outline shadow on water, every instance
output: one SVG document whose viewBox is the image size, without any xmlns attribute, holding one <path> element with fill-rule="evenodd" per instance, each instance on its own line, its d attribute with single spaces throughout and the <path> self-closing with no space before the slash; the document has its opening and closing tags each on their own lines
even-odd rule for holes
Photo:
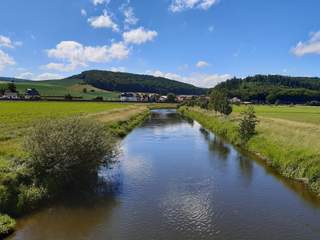
<svg viewBox="0 0 320 240">
<path fill-rule="evenodd" d="M 99 174 L 98 178 L 80 190 L 74 189 L 67 192 L 48 207 L 34 213 L 18 221 L 17 227 L 22 229 L 14 234 L 8 239 L 54 239 L 78 239 L 89 238 L 90 234 L 95 231 L 100 226 L 108 223 L 112 216 L 113 211 L 121 206 L 117 197 L 122 191 L 122 181 L 118 169 L 118 163 L 114 163 L 113 167 L 102 167 Z M 44 228 L 43 223 L 51 228 Z"/>
<path fill-rule="evenodd" d="M 285 177 L 279 174 L 276 169 L 271 166 L 267 164 L 265 160 L 261 159 L 245 150 L 238 147 L 234 147 L 237 151 L 236 160 L 238 162 L 238 166 L 241 173 L 246 180 L 246 184 L 248 185 L 251 183 L 253 175 L 254 167 L 253 163 L 256 162 L 260 166 L 261 166 L 265 169 L 265 173 L 274 177 L 286 187 L 292 191 L 297 194 L 302 198 L 309 204 L 314 207 L 320 207 L 320 200 L 318 196 L 308 189 L 304 183 L 291 179 Z M 199 132 L 200 131 L 205 140 L 207 141 L 209 150 L 219 155 L 220 159 L 227 160 L 229 157 L 230 151 L 230 146 L 224 139 L 213 134 L 206 129 L 200 126 Z"/>
</svg>

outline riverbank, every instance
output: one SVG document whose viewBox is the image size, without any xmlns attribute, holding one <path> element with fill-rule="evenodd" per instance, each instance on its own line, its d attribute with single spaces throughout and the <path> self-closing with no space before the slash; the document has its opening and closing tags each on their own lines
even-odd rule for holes
<svg viewBox="0 0 320 240">
<path fill-rule="evenodd" d="M 317 123 L 320 117 L 318 108 L 302 107 L 304 111 L 296 110 L 295 107 L 266 107 L 260 108 L 259 105 L 256 109 L 259 122 L 257 129 L 257 134 L 247 143 L 246 150 L 265 160 L 267 164 L 269 164 L 276 169 L 284 176 L 304 182 L 311 190 L 320 196 L 320 142 L 318 138 L 320 133 L 320 127 Z M 223 137 L 234 145 L 240 146 L 240 139 L 237 132 L 241 109 L 241 107 L 235 107 L 234 113 L 227 118 L 217 115 L 214 112 L 196 108 L 183 107 L 178 110 L 183 115 L 199 122 L 204 127 L 217 134 Z"/>
<path fill-rule="evenodd" d="M 31 127 L 40 119 L 57 119 L 78 116 L 92 118 L 105 124 L 105 129 L 117 137 L 123 137 L 127 134 L 134 128 L 145 120 L 149 115 L 149 106 L 140 104 L 88 103 L 76 103 L 44 102 L 1 102 L 0 107 L 1 111 L 0 120 L 0 213 L 16 217 L 38 208 L 47 198 L 49 194 L 45 190 L 36 188 L 32 183 L 28 170 L 25 166 L 24 161 L 26 154 L 23 150 L 23 146 L 24 139 Z M 0 237 L 8 234 L 12 232 L 14 228 L 15 222 L 6 215 L 0 215 Z"/>
</svg>

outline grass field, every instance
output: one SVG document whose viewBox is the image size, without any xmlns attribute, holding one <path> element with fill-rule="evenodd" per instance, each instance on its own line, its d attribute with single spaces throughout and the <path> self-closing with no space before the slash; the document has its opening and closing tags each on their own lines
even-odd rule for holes
<svg viewBox="0 0 320 240">
<path fill-rule="evenodd" d="M 310 187 L 315 191 L 320 193 L 320 142 L 319 138 L 320 134 L 320 107 L 295 106 L 291 107 L 287 106 L 254 106 L 259 120 L 257 128 L 257 134 L 249 141 L 247 146 L 248 150 L 264 158 L 284 175 L 291 178 L 300 179 L 308 182 Z M 246 107 L 242 106 L 235 106 L 234 111 L 230 117 L 226 118 L 218 116 L 211 112 L 203 110 L 197 108 L 183 109 L 184 114 L 198 121 L 206 127 L 213 131 L 225 137 L 231 142 L 235 144 L 239 144 L 240 140 L 237 133 L 238 121 L 240 116 L 240 112 Z"/>
<path fill-rule="evenodd" d="M 255 110 L 258 116 L 262 117 L 287 120 L 297 122 L 305 123 L 318 124 L 320 125 L 320 108 L 318 107 L 306 106 L 298 106 L 300 105 L 292 106 L 276 106 L 258 105 L 260 106 L 255 106 Z M 233 108 L 234 114 L 238 114 L 246 107 L 244 106 L 234 106 Z"/>
<path fill-rule="evenodd" d="M 27 132 L 29 128 L 39 120 L 47 118 L 58 118 L 77 115 L 86 116 L 94 116 L 96 114 L 105 116 L 105 120 L 109 116 L 108 121 L 124 120 L 135 114 L 146 109 L 146 107 L 144 106 L 116 103 L 97 103 L 57 102 L 0 102 L 0 160 L 9 159 L 17 157 L 22 157 L 23 153 L 20 146 L 24 136 Z"/>
<path fill-rule="evenodd" d="M 38 90 L 41 96 L 64 96 L 69 94 L 75 97 L 83 97 L 83 99 L 92 99 L 98 97 L 102 97 L 105 99 L 117 99 L 119 94 L 116 92 L 111 92 L 96 88 L 89 85 L 84 85 L 80 80 L 67 79 L 69 80 L 63 80 L 41 81 L 31 81 L 17 82 L 15 83 L 18 91 L 23 94 L 27 88 L 34 88 Z M 0 88 L 6 88 L 8 83 L 6 82 L 0 82 Z M 86 87 L 87 91 L 85 94 L 83 91 Z"/>
</svg>

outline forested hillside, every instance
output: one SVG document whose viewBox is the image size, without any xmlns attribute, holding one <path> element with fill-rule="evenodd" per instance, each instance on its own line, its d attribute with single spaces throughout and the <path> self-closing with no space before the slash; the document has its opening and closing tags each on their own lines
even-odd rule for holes
<svg viewBox="0 0 320 240">
<path fill-rule="evenodd" d="M 194 95 L 198 95 L 205 94 L 207 90 L 205 89 L 196 87 L 192 85 L 168 79 L 160 77 L 156 77 L 148 75 L 143 75 L 127 73 L 104 71 L 100 71 L 95 70 L 91 71 L 87 71 L 69 78 L 74 79 L 78 79 L 83 81 L 87 84 L 94 86 L 94 87 L 110 91 L 125 92 L 143 92 L 164 94 L 173 93 L 177 94 Z"/>
<path fill-rule="evenodd" d="M 229 97 L 237 97 L 245 101 L 251 101 L 263 103 L 273 103 L 277 102 L 288 103 L 305 103 L 313 101 L 320 101 L 320 78 L 294 77 L 275 75 L 257 75 L 252 77 L 248 77 L 243 79 L 235 78 L 231 79 L 216 86 L 214 89 L 226 91 Z"/>
</svg>

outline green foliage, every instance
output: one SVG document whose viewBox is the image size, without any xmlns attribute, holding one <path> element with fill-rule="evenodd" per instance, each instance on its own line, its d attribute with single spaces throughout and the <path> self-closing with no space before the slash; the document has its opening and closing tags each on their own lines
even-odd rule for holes
<svg viewBox="0 0 320 240">
<path fill-rule="evenodd" d="M 176 95 L 173 93 L 168 93 L 167 96 L 167 102 L 172 103 L 176 102 Z"/>
<path fill-rule="evenodd" d="M 230 98 L 237 97 L 244 101 L 252 101 L 258 103 L 271 103 L 273 104 L 277 102 L 287 104 L 293 103 L 298 104 L 314 101 L 320 101 L 320 78 L 293 77 L 274 75 L 256 75 L 256 76 L 239 79 L 235 78 L 219 84 L 215 88 L 215 90 L 224 90 Z"/>
<path fill-rule="evenodd" d="M 73 98 L 71 94 L 66 94 L 64 97 L 65 100 L 72 100 Z"/>
<path fill-rule="evenodd" d="M 228 100 L 228 98 L 226 94 L 224 92 L 215 90 L 210 94 L 210 97 L 209 108 L 213 109 L 215 111 L 225 115 L 230 115 L 232 112 L 232 107 Z"/>
<path fill-rule="evenodd" d="M 0 215 L 0 238 L 8 235 L 14 231 L 16 224 L 15 220 L 10 217 L 7 215 Z"/>
<path fill-rule="evenodd" d="M 17 90 L 15 83 L 11 82 L 9 84 L 8 82 L 7 89 L 10 90 L 12 92 L 16 92 Z"/>
<path fill-rule="evenodd" d="M 20 192 L 18 196 L 17 207 L 17 211 L 20 213 L 24 213 L 29 212 L 38 208 L 48 196 L 48 193 L 46 188 L 42 187 L 37 187 L 33 185 L 29 186 L 23 185 L 21 185 L 19 191 L 20 189 Z"/>
<path fill-rule="evenodd" d="M 195 95 L 200 95 L 206 93 L 206 89 L 198 88 L 192 85 L 160 77 L 156 77 L 147 75 L 142 75 L 126 73 L 105 71 L 87 71 L 68 79 L 78 79 L 97 88 L 104 89 L 109 91 L 126 92 L 146 92 L 164 94 L 172 93 L 176 94 Z"/>
<path fill-rule="evenodd" d="M 241 113 L 242 117 L 239 124 L 239 135 L 243 143 L 246 143 L 255 135 L 256 131 L 256 126 L 258 121 L 253 106 L 250 106 Z"/>
<path fill-rule="evenodd" d="M 99 166 L 103 163 L 108 164 L 112 154 L 114 141 L 110 135 L 107 135 L 103 125 L 92 120 L 77 117 L 55 120 L 43 120 L 36 124 L 26 139 L 25 146 L 25 150 L 31 155 L 27 165 L 30 167 L 38 185 L 46 187 L 54 192 L 58 191 L 59 188 L 63 188 L 80 186 L 88 180 L 96 176 Z"/>
<path fill-rule="evenodd" d="M 107 124 L 108 131 L 114 136 L 119 137 L 123 137 L 125 136 L 132 130 L 137 126 L 143 122 L 149 115 L 149 111 L 146 111 L 136 115 L 129 119 L 125 121 L 121 121 L 109 124 L 108 126 Z"/>
</svg>

